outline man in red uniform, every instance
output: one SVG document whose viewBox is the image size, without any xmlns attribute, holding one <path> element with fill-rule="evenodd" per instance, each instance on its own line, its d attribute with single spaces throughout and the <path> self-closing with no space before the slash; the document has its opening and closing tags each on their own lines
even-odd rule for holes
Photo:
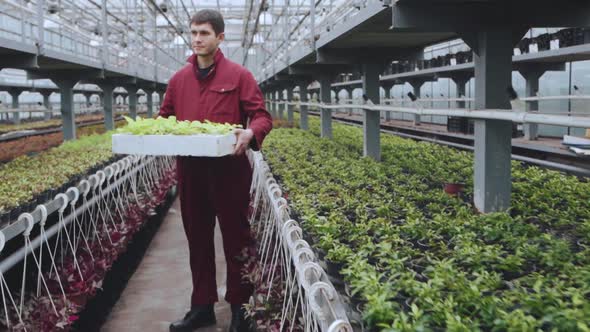
<svg viewBox="0 0 590 332">
<path fill-rule="evenodd" d="M 231 305 L 232 311 L 231 331 L 249 331 L 249 321 L 245 319 L 242 304 L 247 303 L 253 287 L 242 279 L 243 259 L 238 258 L 243 248 L 252 244 L 248 219 L 249 193 L 252 171 L 245 153 L 248 147 L 258 150 L 272 127 L 272 118 L 265 108 L 262 94 L 253 76 L 247 69 L 225 58 L 218 46 L 224 39 L 224 22 L 221 13 L 211 10 L 201 10 L 193 16 L 190 23 L 191 35 L 191 44 L 194 54 L 188 59 L 188 63 L 170 79 L 160 113 L 164 117 L 175 115 L 178 120 L 209 120 L 213 122 L 242 124 L 244 129 L 236 129 L 237 141 L 233 155 L 219 158 L 191 157 L 177 157 L 178 185 L 183 223 L 189 246 L 193 286 L 191 309 L 184 318 L 170 324 L 170 331 L 192 331 L 197 328 L 215 324 L 213 305 L 218 299 L 215 267 L 214 234 L 216 216 L 222 233 L 225 257 L 227 262 L 227 290 L 225 298 Z"/>
</svg>

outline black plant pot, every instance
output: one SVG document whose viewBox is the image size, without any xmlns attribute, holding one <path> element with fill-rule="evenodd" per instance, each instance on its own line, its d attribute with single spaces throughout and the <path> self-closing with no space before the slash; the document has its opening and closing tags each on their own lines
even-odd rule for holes
<svg viewBox="0 0 590 332">
<path fill-rule="evenodd" d="M 48 194 L 48 201 L 50 201 L 54 199 L 58 192 L 58 188 L 52 188 L 47 190 Z"/>
<path fill-rule="evenodd" d="M 327 272 L 330 276 L 333 276 L 339 279 L 342 279 L 343 277 L 340 271 L 341 271 L 344 265 L 343 263 L 339 262 L 334 262 L 330 260 L 326 260 Z"/>
<path fill-rule="evenodd" d="M 10 220 L 10 211 L 7 211 L 0 214 L 0 226 L 6 225 Z"/>
<path fill-rule="evenodd" d="M 49 200 L 50 198 L 50 192 L 49 190 L 45 190 L 36 196 L 36 205 L 43 204 Z"/>
<path fill-rule="evenodd" d="M 29 212 L 30 213 L 35 209 L 36 205 L 36 199 L 32 199 L 34 200 L 31 200 L 26 203 L 25 203 L 24 207 L 21 212 L 21 213 L 25 212 Z"/>
<path fill-rule="evenodd" d="M 20 215 L 21 211 L 21 206 L 18 206 L 14 208 L 10 211 L 10 216 L 9 221 L 12 222 L 17 220 L 19 215 Z"/>
</svg>

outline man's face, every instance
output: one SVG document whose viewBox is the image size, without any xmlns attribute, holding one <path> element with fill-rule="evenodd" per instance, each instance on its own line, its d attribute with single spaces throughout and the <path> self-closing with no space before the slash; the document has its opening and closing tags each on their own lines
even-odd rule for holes
<svg viewBox="0 0 590 332">
<path fill-rule="evenodd" d="M 194 53 L 200 56 L 206 56 L 214 54 L 217 49 L 219 45 L 224 39 L 224 34 L 223 32 L 216 35 L 214 30 L 210 23 L 204 23 L 202 24 L 191 24 L 190 28 L 191 30 L 191 45 Z"/>
</svg>

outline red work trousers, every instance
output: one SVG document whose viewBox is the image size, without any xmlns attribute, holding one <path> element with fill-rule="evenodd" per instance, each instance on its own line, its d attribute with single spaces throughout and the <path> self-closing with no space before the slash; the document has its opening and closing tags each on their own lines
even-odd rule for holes
<svg viewBox="0 0 590 332">
<path fill-rule="evenodd" d="M 192 305 L 212 304 L 218 300 L 216 280 L 214 237 L 215 217 L 217 217 L 222 235 L 225 257 L 227 264 L 227 288 L 225 300 L 232 304 L 247 303 L 254 287 L 242 279 L 244 260 L 241 256 L 243 248 L 253 245 L 248 218 L 249 204 L 250 199 L 249 192 L 252 176 L 252 171 L 247 157 L 243 155 L 217 158 L 193 157 L 178 157 L 177 161 L 182 219 L 189 246 L 193 288 L 191 300 Z"/>
</svg>

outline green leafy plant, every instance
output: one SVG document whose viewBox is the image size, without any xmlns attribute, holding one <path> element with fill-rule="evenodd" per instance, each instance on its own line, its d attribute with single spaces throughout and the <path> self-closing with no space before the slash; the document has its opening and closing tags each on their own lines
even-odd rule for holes
<svg viewBox="0 0 590 332">
<path fill-rule="evenodd" d="M 294 215 L 298 215 L 305 233 L 319 240 L 315 245 L 325 251 L 329 260 L 343 262 L 341 271 L 349 295 L 360 310 L 369 329 L 393 331 L 405 330 L 502 331 L 540 330 L 583 331 L 590 325 L 589 284 L 590 264 L 590 182 L 574 177 L 513 162 L 513 205 L 508 212 L 483 215 L 477 213 L 470 202 L 473 195 L 473 154 L 429 143 L 422 143 L 383 134 L 381 138 L 383 154 L 381 163 L 362 157 L 362 130 L 334 123 L 332 140 L 319 138 L 319 121 L 311 117 L 309 132 L 288 128 L 274 130 L 266 141 L 265 156 L 283 189 L 287 190 Z M 467 185 L 461 198 L 447 196 L 440 185 L 452 178 Z"/>
<path fill-rule="evenodd" d="M 136 135 L 161 135 L 165 134 L 180 135 L 212 134 L 223 135 L 231 133 L 235 128 L 241 128 L 241 125 L 235 125 L 227 123 L 223 124 L 215 123 L 205 120 L 205 122 L 195 121 L 178 121 L 174 115 L 167 118 L 159 117 L 155 119 L 146 119 L 138 118 L 135 120 L 125 116 L 125 120 L 127 121 L 127 125 L 117 130 L 117 133 L 124 133 Z"/>
</svg>

